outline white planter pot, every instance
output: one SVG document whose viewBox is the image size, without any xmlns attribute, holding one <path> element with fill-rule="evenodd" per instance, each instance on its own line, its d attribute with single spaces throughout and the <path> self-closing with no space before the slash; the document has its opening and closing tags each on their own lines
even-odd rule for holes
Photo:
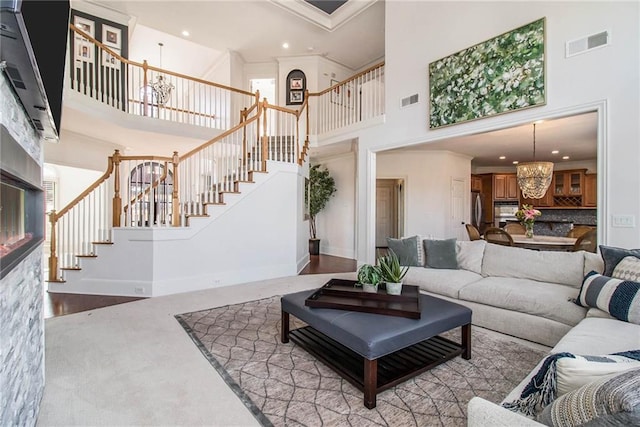
<svg viewBox="0 0 640 427">
<path fill-rule="evenodd" d="M 364 292 L 373 293 L 377 293 L 378 287 L 378 285 L 366 284 L 362 284 L 363 290 Z"/>
<path fill-rule="evenodd" d="M 394 295 L 400 295 L 402 291 L 402 282 L 398 283 L 395 283 L 387 282 L 386 285 L 387 294 Z"/>
</svg>

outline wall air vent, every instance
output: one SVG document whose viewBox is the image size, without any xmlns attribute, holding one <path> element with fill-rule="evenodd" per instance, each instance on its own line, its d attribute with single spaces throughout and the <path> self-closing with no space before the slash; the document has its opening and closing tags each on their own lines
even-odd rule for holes
<svg viewBox="0 0 640 427">
<path fill-rule="evenodd" d="M 570 41 L 566 43 L 566 56 L 567 58 L 598 48 L 604 47 L 610 44 L 610 35 L 609 31 L 605 31 L 598 33 L 578 39 Z"/>
<path fill-rule="evenodd" d="M 417 93 L 401 100 L 401 106 L 402 108 L 418 103 L 419 98 Z"/>
<path fill-rule="evenodd" d="M 23 89 L 27 89 L 20 74 L 19 70 L 13 65 L 7 62 L 6 67 L 6 71 L 10 78 L 15 88 Z"/>
</svg>

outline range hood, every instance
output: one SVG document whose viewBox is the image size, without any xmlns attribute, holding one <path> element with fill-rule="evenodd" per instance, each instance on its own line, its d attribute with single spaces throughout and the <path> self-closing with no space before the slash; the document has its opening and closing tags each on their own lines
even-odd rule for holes
<svg viewBox="0 0 640 427">
<path fill-rule="evenodd" d="M 21 102 L 34 128 L 46 139 L 54 142 L 58 141 L 58 132 L 43 82 L 21 10 L 22 2 L 18 0 L 0 0 L 0 68 L 2 73 L 13 88 L 18 98 Z M 45 27 L 41 31 L 48 31 Z"/>
</svg>

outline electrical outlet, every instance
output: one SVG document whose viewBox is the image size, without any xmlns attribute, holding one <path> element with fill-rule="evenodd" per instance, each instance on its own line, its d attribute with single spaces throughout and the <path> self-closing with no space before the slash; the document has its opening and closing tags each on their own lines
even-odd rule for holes
<svg viewBox="0 0 640 427">
<path fill-rule="evenodd" d="M 137 287 L 133 289 L 136 294 L 143 295 L 145 291 L 145 288 L 143 287 Z"/>
<path fill-rule="evenodd" d="M 635 216 L 633 215 L 613 215 L 612 220 L 612 226 L 615 227 L 624 227 L 631 228 L 635 227 Z"/>
</svg>

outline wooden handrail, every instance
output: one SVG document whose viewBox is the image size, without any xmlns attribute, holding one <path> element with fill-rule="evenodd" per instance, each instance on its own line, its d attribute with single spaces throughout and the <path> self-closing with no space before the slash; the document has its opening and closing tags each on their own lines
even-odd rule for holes
<svg viewBox="0 0 640 427">
<path fill-rule="evenodd" d="M 107 51 L 111 55 L 123 63 L 149 70 L 156 71 L 162 73 L 189 80 L 199 83 L 216 87 L 238 93 L 245 95 L 254 96 L 253 93 L 216 83 L 201 79 L 164 69 L 140 63 L 124 58 L 111 49 L 76 27 L 72 24 L 69 24 L 70 29 L 82 36 L 100 48 Z"/>
<path fill-rule="evenodd" d="M 114 169 L 113 156 L 109 156 L 108 159 L 108 165 L 107 169 L 104 174 L 100 177 L 92 184 L 79 195 L 58 212 L 57 213 L 53 212 L 50 214 L 50 218 L 52 226 L 67 212 L 77 205 L 81 201 L 90 193 L 110 177 Z M 115 150 L 115 153 L 119 153 L 119 150 Z"/>
<path fill-rule="evenodd" d="M 271 104 L 265 101 L 263 105 L 263 107 L 267 109 L 271 109 L 287 113 L 292 114 L 298 117 L 300 111 L 296 110 Z"/>
<path fill-rule="evenodd" d="M 313 93 L 309 92 L 309 96 L 319 96 L 327 93 L 331 91 L 337 87 L 349 82 L 353 81 L 369 72 L 381 67 L 385 65 L 384 61 L 380 63 L 370 67 L 348 78 L 320 92 Z"/>
<path fill-rule="evenodd" d="M 164 106 L 160 104 L 153 104 L 147 103 L 148 106 L 161 109 L 182 113 L 190 114 L 196 116 L 201 116 L 207 118 L 215 119 L 217 117 L 214 115 L 200 113 L 188 110 L 171 107 Z M 140 104 L 145 105 L 145 102 L 132 99 L 128 99 L 128 102 L 136 104 Z"/>
</svg>

